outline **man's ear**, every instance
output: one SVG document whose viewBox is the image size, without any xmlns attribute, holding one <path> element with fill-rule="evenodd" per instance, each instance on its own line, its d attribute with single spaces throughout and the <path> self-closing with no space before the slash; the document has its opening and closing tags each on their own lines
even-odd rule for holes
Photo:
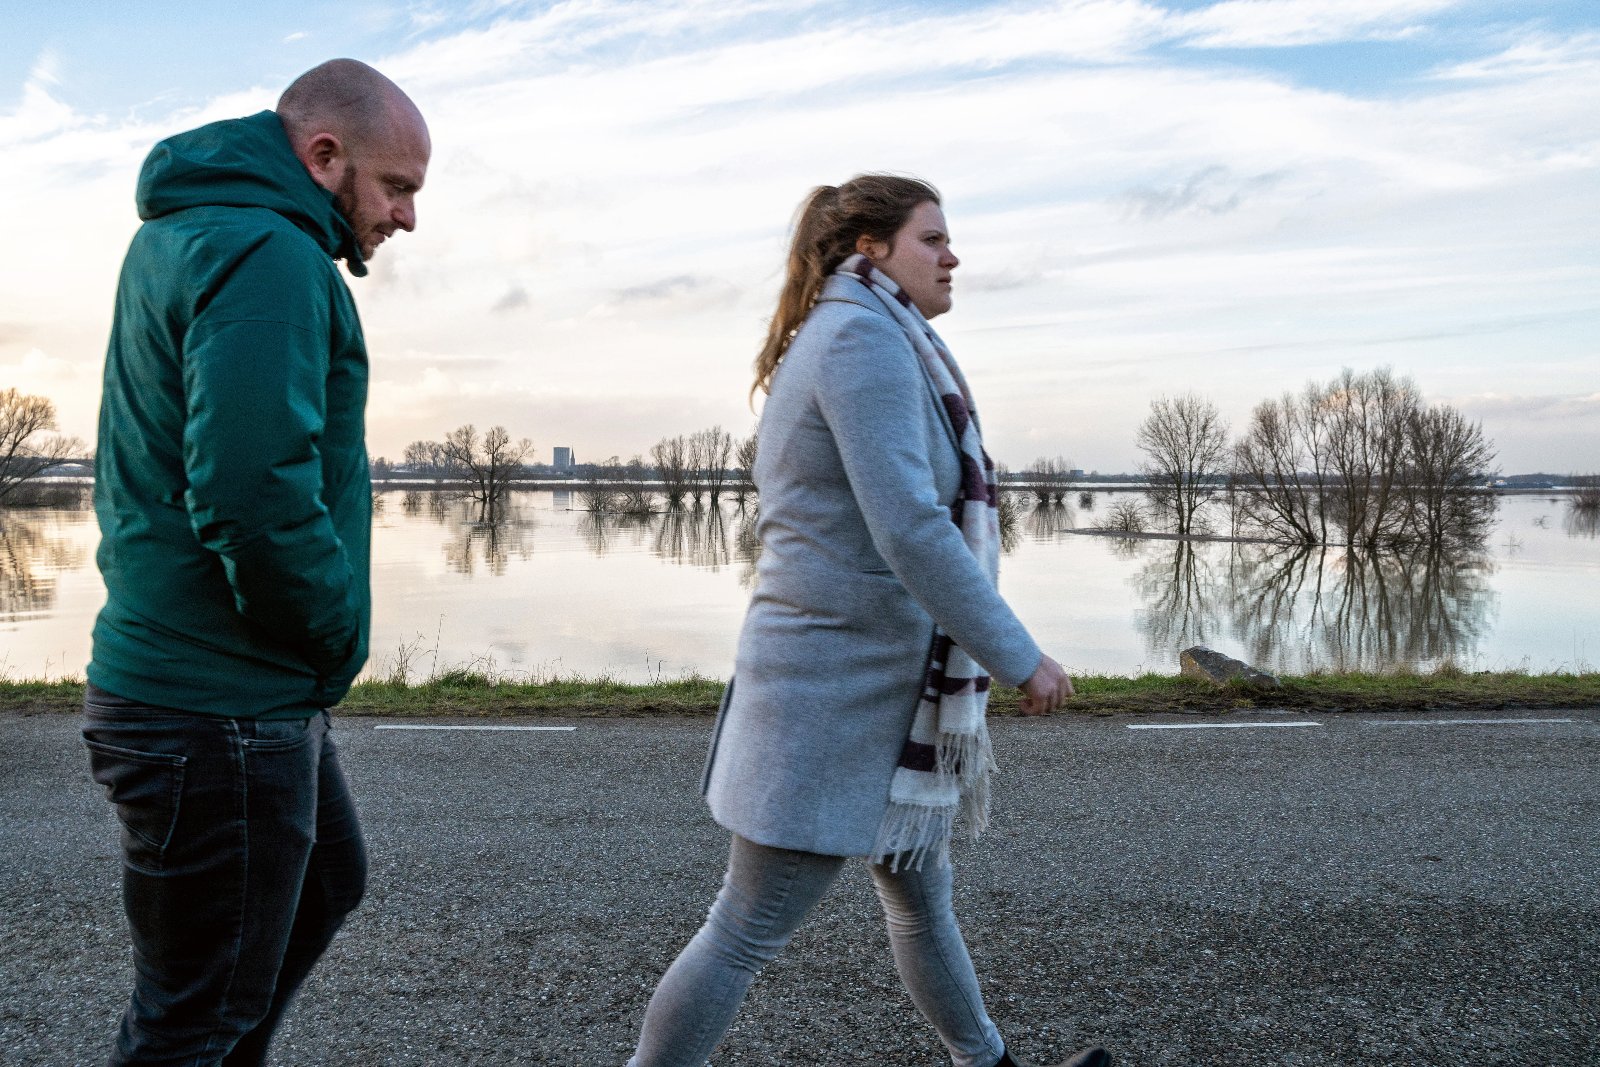
<svg viewBox="0 0 1600 1067">
<path fill-rule="evenodd" d="M 324 132 L 313 135 L 304 145 L 299 155 L 309 174 L 317 184 L 331 190 L 337 188 L 342 180 L 347 162 L 347 155 L 343 143 L 335 134 Z"/>
<path fill-rule="evenodd" d="M 856 241 L 855 250 L 874 262 L 885 257 L 888 251 L 887 244 L 863 234 Z"/>
</svg>

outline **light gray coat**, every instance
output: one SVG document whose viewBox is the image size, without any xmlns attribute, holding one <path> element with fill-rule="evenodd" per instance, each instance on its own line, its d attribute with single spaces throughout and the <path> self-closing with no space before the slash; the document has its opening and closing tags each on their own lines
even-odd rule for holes
<svg viewBox="0 0 1600 1067">
<path fill-rule="evenodd" d="M 920 695 L 935 621 L 1000 684 L 1017 685 L 1029 678 L 1041 659 L 1040 649 L 985 576 L 950 515 L 961 478 L 954 433 L 925 368 L 901 328 L 859 281 L 832 276 L 779 366 L 762 417 L 754 479 L 759 491 L 761 555 L 751 604 L 741 633 L 733 681 L 714 730 L 703 786 L 713 817 L 727 829 L 763 845 L 845 856 L 868 854 L 888 803 L 889 787 Z"/>
</svg>

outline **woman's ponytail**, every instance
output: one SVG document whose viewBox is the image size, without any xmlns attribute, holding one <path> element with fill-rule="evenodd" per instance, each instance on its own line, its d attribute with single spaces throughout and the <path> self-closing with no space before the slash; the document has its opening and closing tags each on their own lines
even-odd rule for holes
<svg viewBox="0 0 1600 1067">
<path fill-rule="evenodd" d="M 939 203 L 939 193 L 930 185 L 916 179 L 892 175 L 872 174 L 856 176 L 840 187 L 820 186 L 813 189 L 796 213 L 783 285 L 764 343 L 755 362 L 755 379 L 750 393 L 770 391 L 771 381 L 794 335 L 814 305 L 828 276 L 853 252 L 860 236 L 889 243 L 918 204 L 928 202 Z"/>
</svg>

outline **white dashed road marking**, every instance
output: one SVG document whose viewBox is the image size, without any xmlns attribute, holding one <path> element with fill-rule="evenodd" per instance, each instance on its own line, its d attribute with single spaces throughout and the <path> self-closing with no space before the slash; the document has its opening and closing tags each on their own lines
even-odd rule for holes
<svg viewBox="0 0 1600 1067">
<path fill-rule="evenodd" d="M 1190 724 L 1129 724 L 1126 728 L 1133 730 L 1173 730 L 1196 729 L 1234 729 L 1257 728 L 1302 727 L 1319 727 L 1322 723 L 1310 721 L 1293 721 L 1287 722 L 1212 723 Z"/>
<path fill-rule="evenodd" d="M 1576 720 L 1569 718 L 1500 718 L 1498 719 L 1438 719 L 1386 720 L 1366 721 L 1362 725 L 1469 725 L 1488 724 L 1507 725 L 1572 723 Z"/>
<path fill-rule="evenodd" d="M 1478 719 L 1358 720 L 1354 725 L 1367 726 L 1409 725 L 1432 726 L 1570 724 L 1578 721 L 1571 718 L 1485 718 Z M 1291 727 L 1321 727 L 1327 724 L 1315 721 L 1286 721 L 1276 722 L 1191 723 L 1125 724 L 1127 730 L 1173 730 L 1240 729 Z"/>
<path fill-rule="evenodd" d="M 553 732 L 574 732 L 578 727 L 572 726 L 481 725 L 405 725 L 378 725 L 373 728 L 379 730 L 446 731 L 515 732 L 548 731 Z"/>
</svg>

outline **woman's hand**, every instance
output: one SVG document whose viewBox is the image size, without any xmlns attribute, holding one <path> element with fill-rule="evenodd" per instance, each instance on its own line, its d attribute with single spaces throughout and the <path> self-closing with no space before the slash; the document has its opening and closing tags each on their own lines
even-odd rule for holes
<svg viewBox="0 0 1600 1067">
<path fill-rule="evenodd" d="M 1047 655 L 1043 655 L 1034 673 L 1020 688 L 1023 695 L 1020 701 L 1021 714 L 1032 716 L 1042 716 L 1058 709 L 1065 700 L 1074 695 L 1074 689 L 1071 681 L 1059 663 Z"/>
</svg>

